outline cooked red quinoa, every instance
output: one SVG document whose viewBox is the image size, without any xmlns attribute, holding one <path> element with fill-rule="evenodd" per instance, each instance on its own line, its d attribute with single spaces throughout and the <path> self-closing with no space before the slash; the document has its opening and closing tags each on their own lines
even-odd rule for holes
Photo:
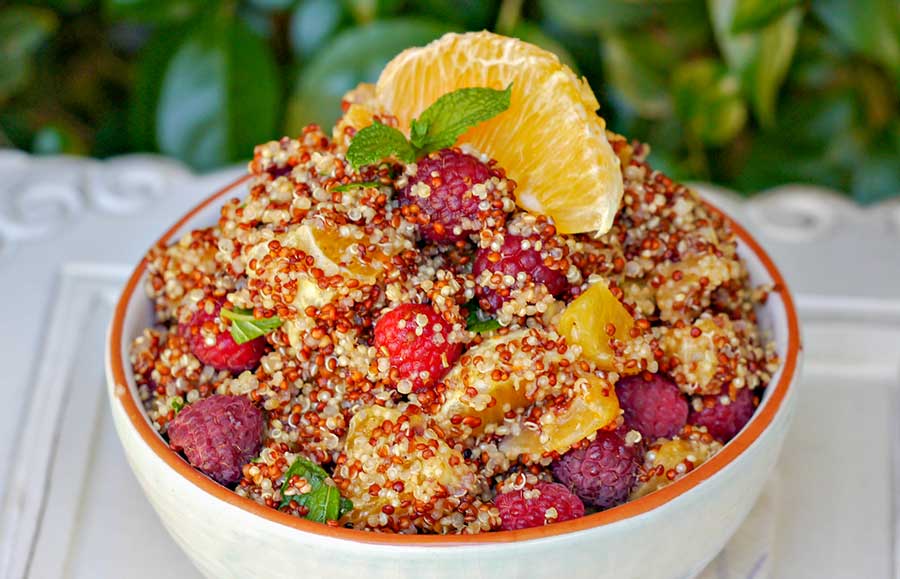
<svg viewBox="0 0 900 579">
<path fill-rule="evenodd" d="M 735 236 L 721 216 L 707 209 L 693 192 L 647 165 L 647 146 L 608 135 L 622 163 L 625 194 L 613 228 L 602 236 L 558 234 L 549 219 L 524 213 L 514 205 L 515 185 L 496 164 L 473 150 L 464 150 L 491 168 L 488 181 L 471 185 L 470 193 L 483 201 L 484 222 L 464 224 L 469 238 L 442 246 L 423 242 L 416 226 L 424 217 L 397 197 L 417 171 L 416 164 L 383 163 L 354 172 L 346 161 L 346 138 L 331 139 L 313 125 L 297 137 L 259 145 L 249 166 L 252 177 L 247 195 L 224 203 L 217 225 L 192 232 L 173 244 L 149 251 L 147 291 L 155 306 L 158 323 L 133 341 L 131 358 L 141 398 L 152 423 L 162 435 L 181 407 L 214 394 L 243 395 L 265 412 L 265 431 L 260 455 L 247 464 L 233 492 L 299 517 L 309 514 L 299 498 L 313 490 L 308 480 L 285 473 L 300 456 L 324 467 L 337 489 L 355 505 L 338 523 L 362 529 L 406 533 L 474 533 L 501 529 L 500 513 L 492 502 L 497 493 L 532 489 L 541 481 L 553 481 L 550 465 L 570 448 L 587 447 L 599 427 L 618 432 L 644 456 L 631 497 L 641 496 L 686 474 L 722 446 L 703 427 L 687 424 L 673 439 L 645 440 L 623 420 L 613 390 L 620 375 L 661 373 L 672 378 L 696 412 L 712 402 L 727 405 L 744 388 L 759 396 L 779 364 L 773 346 L 757 329 L 754 307 L 764 301 L 769 288 L 752 286 L 736 248 Z M 179 326 L 224 298 L 226 310 L 249 309 L 257 320 L 277 316 L 283 325 L 265 335 L 269 350 L 255 369 L 236 374 L 206 366 L 193 355 Z M 374 346 L 374 327 L 382 314 L 404 304 L 427 304 L 444 320 L 425 334 L 462 347 L 460 359 L 415 380 L 399 376 L 384 351 Z M 611 367 L 600 369 L 557 329 L 566 305 L 598 282 L 604 284 L 635 321 L 623 338 L 610 326 Z M 521 236 L 521 251 L 536 251 L 544 267 L 565 277 L 552 292 L 529 273 L 472 272 L 476 251 L 496 263 L 506 235 Z M 503 297 L 484 333 L 470 331 L 470 309 L 487 290 Z M 583 433 L 584 405 L 613 413 Z M 207 331 L 209 340 L 234 323 L 221 318 Z M 411 194 L 428 196 L 422 179 Z M 505 384 L 506 399 L 496 399 L 497 384 Z"/>
</svg>

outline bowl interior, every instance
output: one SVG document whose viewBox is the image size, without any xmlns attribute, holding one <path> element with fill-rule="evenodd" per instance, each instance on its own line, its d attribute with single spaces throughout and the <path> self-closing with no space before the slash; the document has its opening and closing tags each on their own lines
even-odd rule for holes
<svg viewBox="0 0 900 579">
<path fill-rule="evenodd" d="M 608 510 L 570 521 L 537 528 L 459 536 L 389 535 L 326 526 L 301 519 L 256 504 L 211 481 L 169 450 L 165 441 L 153 428 L 140 403 L 133 372 L 128 361 L 130 344 L 146 328 L 154 325 L 153 306 L 143 291 L 147 276 L 144 261 L 135 269 L 120 299 L 110 330 L 108 369 L 117 386 L 117 396 L 133 426 L 159 456 L 193 483 L 230 504 L 304 531 L 371 543 L 404 544 L 468 544 L 484 542 L 503 542 L 535 539 L 612 523 L 642 514 L 680 496 L 724 468 L 752 444 L 773 420 L 793 380 L 799 349 L 799 331 L 792 299 L 782 277 L 766 253 L 742 227 L 728 218 L 738 237 L 739 249 L 754 285 L 773 284 L 774 288 L 766 302 L 757 312 L 760 328 L 775 344 L 781 364 L 765 392 L 759 408 L 743 430 L 718 453 L 687 476 L 649 495 Z M 222 201 L 246 194 L 246 176 L 208 198 L 177 222 L 159 241 L 169 244 L 195 228 L 212 226 L 218 219 Z"/>
</svg>

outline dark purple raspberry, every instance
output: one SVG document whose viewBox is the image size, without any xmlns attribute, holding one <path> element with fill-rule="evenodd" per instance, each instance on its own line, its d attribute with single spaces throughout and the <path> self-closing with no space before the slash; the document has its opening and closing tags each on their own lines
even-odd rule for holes
<svg viewBox="0 0 900 579">
<path fill-rule="evenodd" d="M 570 286 L 564 272 L 553 269 L 546 265 L 540 252 L 533 248 L 533 242 L 526 250 L 521 247 L 526 238 L 515 235 L 507 234 L 499 252 L 495 252 L 488 248 L 480 248 L 476 254 L 473 266 L 473 273 L 476 279 L 485 271 L 516 276 L 521 272 L 526 273 L 532 282 L 544 284 L 551 295 L 558 297 L 567 291 Z M 509 297 L 507 290 L 496 290 L 477 285 L 476 290 L 482 308 L 491 312 L 496 312 Z"/>
<path fill-rule="evenodd" d="M 755 410 L 754 396 L 751 390 L 747 388 L 737 390 L 736 398 L 728 404 L 722 404 L 720 395 L 702 396 L 703 409 L 699 411 L 692 409 L 688 420 L 689 424 L 706 427 L 711 436 L 723 443 L 733 438 L 750 419 Z"/>
<path fill-rule="evenodd" d="M 624 377 L 614 387 L 623 412 L 626 426 L 640 432 L 643 437 L 652 441 L 658 438 L 669 438 L 679 433 L 686 423 L 688 415 L 688 403 L 676 384 L 663 375 L 646 373 L 641 375 Z"/>
<path fill-rule="evenodd" d="M 534 487 L 500 494 L 495 497 L 494 502 L 500 512 L 502 530 L 514 530 L 540 526 L 547 524 L 583 517 L 585 509 L 581 501 L 564 486 L 557 483 L 543 482 L 537 482 Z M 549 509 L 555 509 L 555 513 Z"/>
<path fill-rule="evenodd" d="M 409 179 L 407 185 L 399 193 L 399 200 L 405 216 L 411 221 L 418 223 L 420 234 L 425 241 L 437 244 L 450 244 L 467 239 L 470 234 L 479 232 L 486 218 L 493 216 L 497 226 L 503 225 L 506 214 L 501 208 L 491 206 L 484 210 L 479 208 L 480 202 L 485 201 L 492 205 L 497 195 L 489 195 L 487 199 L 478 198 L 471 190 L 474 185 L 486 182 L 493 177 L 504 178 L 503 171 L 457 149 L 451 148 L 432 153 L 417 162 L 417 174 Z M 424 197 L 418 194 L 420 182 L 431 188 Z"/>
<path fill-rule="evenodd" d="M 229 486 L 238 482 L 242 477 L 242 467 L 258 453 L 261 445 L 263 430 L 263 413 L 244 396 L 214 395 L 184 407 L 169 425 L 167 431 L 171 447 L 177 451 L 183 451 L 189 463 L 222 485 Z"/>
<path fill-rule="evenodd" d="M 597 431 L 596 439 L 585 448 L 572 449 L 552 464 L 551 468 L 555 478 L 577 495 L 584 503 L 597 508 L 606 509 L 625 502 L 636 481 L 642 457 L 641 447 L 637 445 L 627 445 L 621 434 L 616 431 Z"/>
<path fill-rule="evenodd" d="M 224 301 L 216 298 L 213 313 L 208 313 L 204 306 L 206 300 L 200 301 L 198 311 L 193 314 L 188 322 L 179 325 L 179 332 L 188 342 L 191 351 L 202 363 L 207 364 L 218 370 L 224 370 L 236 373 L 255 368 L 264 354 L 268 351 L 269 347 L 264 337 L 259 337 L 242 344 L 237 344 L 231 335 L 230 330 L 221 328 L 218 322 Z M 207 344 L 205 336 L 201 329 L 216 336 L 213 344 Z"/>
</svg>

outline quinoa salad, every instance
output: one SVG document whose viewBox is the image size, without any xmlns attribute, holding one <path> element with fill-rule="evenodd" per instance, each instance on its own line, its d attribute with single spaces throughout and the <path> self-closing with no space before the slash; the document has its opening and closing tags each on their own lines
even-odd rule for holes
<svg viewBox="0 0 900 579">
<path fill-rule="evenodd" d="M 728 223 L 687 188 L 647 165 L 648 147 L 605 130 L 621 189 L 606 231 L 563 233 L 552 215 L 523 210 L 515 174 L 470 143 L 449 139 L 418 140 L 415 121 L 406 141 L 365 149 L 370 138 L 381 144 L 404 124 L 374 101 L 372 85 L 362 85 L 344 98 L 342 117 L 330 133 L 311 124 L 299 136 L 257 145 L 242 194 L 223 203 L 218 223 L 149 250 L 146 290 L 155 307 L 155 323 L 133 341 L 129 354 L 141 401 L 154 428 L 196 469 L 241 496 L 284 513 L 330 525 L 387 533 L 456 534 L 520 529 L 572 519 L 635 500 L 685 476 L 716 453 L 748 422 L 779 363 L 772 342 L 758 329 L 755 310 L 772 288 L 753 286 Z M 465 126 L 501 117 L 518 87 L 514 82 L 504 90 L 458 91 L 434 104 L 478 98 L 488 111 Z M 422 113 L 421 120 L 457 113 Z"/>
</svg>

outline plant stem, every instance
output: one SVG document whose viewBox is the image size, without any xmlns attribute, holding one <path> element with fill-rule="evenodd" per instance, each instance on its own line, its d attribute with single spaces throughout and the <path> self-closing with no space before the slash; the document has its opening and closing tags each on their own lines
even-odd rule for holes
<svg viewBox="0 0 900 579">
<path fill-rule="evenodd" d="M 511 34 L 520 19 L 523 0 L 503 0 L 500 7 L 496 24 L 494 29 L 501 34 Z"/>
</svg>

